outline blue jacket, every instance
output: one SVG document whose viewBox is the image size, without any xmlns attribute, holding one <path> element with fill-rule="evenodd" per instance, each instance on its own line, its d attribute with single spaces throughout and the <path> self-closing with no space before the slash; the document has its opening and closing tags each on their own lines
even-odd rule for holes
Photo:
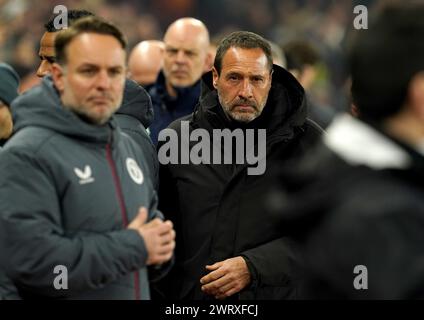
<svg viewBox="0 0 424 320">
<path fill-rule="evenodd" d="M 157 145 L 159 132 L 163 129 L 167 128 L 173 121 L 192 113 L 200 97 L 201 89 L 200 79 L 192 86 L 185 88 L 174 88 L 177 92 L 177 97 L 175 98 L 169 96 L 166 89 L 164 73 L 160 71 L 156 84 L 149 89 L 149 93 L 152 99 L 154 114 L 154 120 L 149 128 L 150 132 L 150 136 L 154 144 Z"/>
</svg>

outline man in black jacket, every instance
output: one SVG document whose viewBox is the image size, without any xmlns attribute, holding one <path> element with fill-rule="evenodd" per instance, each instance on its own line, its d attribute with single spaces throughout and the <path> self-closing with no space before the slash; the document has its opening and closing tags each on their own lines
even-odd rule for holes
<svg viewBox="0 0 424 320">
<path fill-rule="evenodd" d="M 359 119 L 346 114 L 337 117 L 328 129 L 328 134 L 312 153 L 300 162 L 297 168 L 283 174 L 282 181 L 285 191 L 281 199 L 288 199 L 277 212 L 287 216 L 281 227 L 295 237 L 303 249 L 305 278 L 304 289 L 304 298 L 357 299 L 412 299 L 424 297 L 424 185 L 424 45 L 422 40 L 424 36 L 424 4 L 408 2 L 388 5 L 376 16 L 370 17 L 371 24 L 368 30 L 358 31 L 351 46 L 349 62 L 352 79 L 352 100 L 359 110 Z"/>
<path fill-rule="evenodd" d="M 165 292 L 169 297 L 181 299 L 233 298 L 248 299 L 281 299 L 295 296 L 290 270 L 297 257 L 277 227 L 280 217 L 267 215 L 261 202 L 273 180 L 274 172 L 291 158 L 304 153 L 321 134 L 321 129 L 307 120 L 303 89 L 293 76 L 283 69 L 272 64 L 271 50 L 267 41 L 252 32 L 235 32 L 224 39 L 218 48 L 213 71 L 203 76 L 200 102 L 192 115 L 174 123 L 159 135 L 160 185 L 160 208 L 175 222 L 177 233 L 176 266 L 166 284 Z M 172 151 L 175 144 L 179 144 L 177 161 L 167 159 L 167 150 Z M 226 141 L 223 146 L 216 137 L 218 133 Z M 236 146 L 227 145 L 236 139 Z M 257 137 L 254 142 L 248 137 Z"/>
<path fill-rule="evenodd" d="M 12 107 L 16 120 L 16 133 L 7 143 L 0 157 L 0 266 L 14 284 L 22 298 L 106 299 L 150 299 L 147 266 L 155 266 L 154 271 L 166 270 L 166 263 L 171 259 L 175 244 L 172 223 L 161 219 L 162 215 L 156 208 L 157 197 L 146 163 L 146 155 L 133 140 L 121 132 L 112 115 L 121 104 L 125 80 L 125 40 L 121 32 L 114 26 L 97 18 L 90 17 L 79 20 L 71 27 L 57 35 L 55 46 L 57 61 L 52 67 L 52 79 L 44 76 L 42 84 L 15 100 Z"/>
</svg>

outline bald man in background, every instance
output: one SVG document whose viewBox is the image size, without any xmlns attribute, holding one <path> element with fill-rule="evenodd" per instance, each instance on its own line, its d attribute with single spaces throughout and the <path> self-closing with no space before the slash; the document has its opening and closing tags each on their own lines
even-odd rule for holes
<svg viewBox="0 0 424 320">
<path fill-rule="evenodd" d="M 163 68 L 159 75 L 155 84 L 148 90 L 153 102 L 154 112 L 154 119 L 149 129 L 153 143 L 157 145 L 159 132 L 175 120 L 192 113 L 200 95 L 200 79 L 204 72 L 209 71 L 211 56 L 209 52 L 209 33 L 205 25 L 199 20 L 192 18 L 181 18 L 172 23 L 168 28 L 164 37 L 165 48 Z"/>
<path fill-rule="evenodd" d="M 145 40 L 136 45 L 132 50 L 129 57 L 128 67 L 130 73 L 129 77 L 145 88 L 148 88 L 155 83 L 159 73 L 162 68 L 165 49 L 165 45 L 162 41 L 156 40 Z"/>
</svg>

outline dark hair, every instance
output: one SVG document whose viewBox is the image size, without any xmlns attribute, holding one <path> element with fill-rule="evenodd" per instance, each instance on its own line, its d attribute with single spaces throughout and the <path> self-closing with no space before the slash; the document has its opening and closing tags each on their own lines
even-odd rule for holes
<svg viewBox="0 0 424 320">
<path fill-rule="evenodd" d="M 272 56 L 271 49 L 269 42 L 262 37 L 254 33 L 246 31 L 237 31 L 230 34 L 222 40 L 218 46 L 214 62 L 214 66 L 219 75 L 222 68 L 222 61 L 225 54 L 229 48 L 233 47 L 247 49 L 254 49 L 258 48 L 262 50 L 266 56 L 268 63 L 270 71 L 272 70 L 273 64 L 273 60 Z"/>
<path fill-rule="evenodd" d="M 287 69 L 294 69 L 302 71 L 306 65 L 316 65 L 319 61 L 319 56 L 318 52 L 309 42 L 301 40 L 294 40 L 284 45 L 283 50 L 286 56 L 287 64 Z"/>
<path fill-rule="evenodd" d="M 356 31 L 352 38 L 348 58 L 352 81 L 352 94 L 353 102 L 359 110 L 360 117 L 366 120 L 378 122 L 399 112 L 406 101 L 409 84 L 413 76 L 424 69 L 424 4 L 415 2 L 416 3 L 397 3 L 386 6 L 380 10 L 376 17 L 370 19 L 369 29 Z"/>
<path fill-rule="evenodd" d="M 73 25 L 73 23 L 79 19 L 84 17 L 95 16 L 94 14 L 86 10 L 70 10 L 67 12 L 68 24 L 69 27 Z M 60 31 L 62 30 L 57 30 L 54 25 L 54 21 L 58 14 L 57 15 L 53 15 L 49 20 L 44 26 L 46 32 L 55 32 Z"/>
<path fill-rule="evenodd" d="M 55 40 L 55 49 L 57 62 L 60 64 L 66 63 L 66 54 L 65 49 L 74 38 L 81 34 L 86 33 L 93 33 L 106 35 L 110 35 L 116 38 L 119 42 L 124 50 L 126 49 L 127 43 L 125 38 L 121 31 L 116 27 L 112 24 L 100 18 L 96 17 L 87 17 L 80 19 L 73 25 L 69 28 L 62 31 L 58 34 Z"/>
</svg>

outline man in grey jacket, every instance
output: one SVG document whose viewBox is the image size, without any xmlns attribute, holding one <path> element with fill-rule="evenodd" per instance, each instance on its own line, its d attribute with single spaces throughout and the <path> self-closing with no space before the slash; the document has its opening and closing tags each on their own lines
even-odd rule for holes
<svg viewBox="0 0 424 320">
<path fill-rule="evenodd" d="M 125 41 L 121 32 L 114 26 L 97 18 L 89 17 L 81 20 L 57 36 L 55 47 L 57 62 L 53 65 L 52 78 L 44 78 L 42 84 L 18 98 L 12 105 L 16 120 L 16 133 L 5 146 L 0 159 L 0 265 L 16 286 L 21 297 L 80 299 L 150 299 L 146 268 L 153 265 L 156 272 L 171 259 L 175 243 L 172 223 L 161 219 L 162 215 L 156 208 L 156 197 L 143 152 L 135 142 L 121 132 L 112 115 L 121 104 L 125 79 Z"/>
<path fill-rule="evenodd" d="M 123 132 L 129 135 L 149 155 L 146 158 L 156 190 L 158 186 L 158 161 L 155 147 L 152 143 L 147 130 L 153 120 L 153 108 L 151 100 L 145 89 L 130 79 L 126 80 L 122 104 L 115 114 L 116 121 Z M 59 15 L 53 15 L 44 26 L 45 31 L 40 41 L 40 51 L 39 49 L 40 64 L 37 70 L 37 76 L 42 77 L 51 75 L 53 64 L 56 60 L 56 55 L 54 47 L 54 42 L 56 37 L 62 29 L 58 29 L 55 25 L 55 21 Z M 87 10 L 68 10 L 67 15 L 68 26 L 72 26 L 77 21 L 82 18 L 95 15 Z"/>
</svg>

